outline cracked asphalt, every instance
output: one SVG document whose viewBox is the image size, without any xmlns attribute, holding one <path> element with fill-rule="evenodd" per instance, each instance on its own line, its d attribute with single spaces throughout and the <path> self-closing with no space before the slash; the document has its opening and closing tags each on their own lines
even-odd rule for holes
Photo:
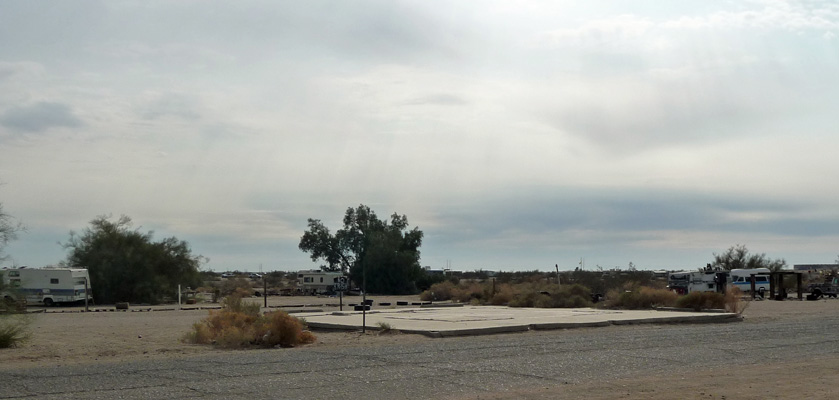
<svg viewBox="0 0 839 400">
<path fill-rule="evenodd" d="M 32 368 L 0 372 L 0 399 L 174 399 L 178 398 L 317 399 L 351 398 L 392 399 L 460 398 L 530 387 L 560 387 L 565 384 L 596 384 L 601 381 L 686 372 L 699 368 L 803 361 L 814 356 L 839 356 L 839 340 L 834 333 L 839 323 L 839 315 L 795 321 L 774 320 L 720 324 L 695 324 L 627 326 L 438 339 L 401 345 L 233 351 L 225 354 L 165 360 Z"/>
</svg>

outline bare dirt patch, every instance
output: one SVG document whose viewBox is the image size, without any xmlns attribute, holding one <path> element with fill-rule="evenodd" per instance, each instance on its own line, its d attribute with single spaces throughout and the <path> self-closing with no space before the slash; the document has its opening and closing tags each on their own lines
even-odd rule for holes
<svg viewBox="0 0 839 400">
<path fill-rule="evenodd" d="M 180 340 L 193 324 L 208 316 L 208 310 L 174 310 L 172 306 L 153 308 L 159 311 L 142 311 L 153 307 L 133 307 L 128 311 L 78 312 L 80 308 L 51 308 L 48 313 L 32 314 L 31 341 L 15 348 L 0 350 L 0 369 L 5 370 L 41 366 L 177 357 L 224 352 L 210 346 L 186 344 Z M 810 301 L 753 301 L 744 312 L 745 323 L 777 319 L 804 319 L 839 311 L 839 300 Z M 398 334 L 380 334 L 371 328 L 365 335 L 358 332 L 315 332 L 318 341 L 308 347 L 343 346 L 370 346 L 402 344 L 406 341 L 420 341 L 437 340 L 418 335 Z M 311 297 L 270 297 L 269 306 L 296 306 L 281 308 L 286 310 L 307 309 L 337 310 L 338 299 Z M 377 308 L 380 302 L 388 302 L 395 305 L 397 301 L 419 302 L 418 297 L 391 297 L 373 296 Z M 345 298 L 345 304 L 360 302 L 360 297 Z M 812 375 L 802 374 L 802 380 Z M 259 302 L 263 299 L 249 299 Z"/>
</svg>

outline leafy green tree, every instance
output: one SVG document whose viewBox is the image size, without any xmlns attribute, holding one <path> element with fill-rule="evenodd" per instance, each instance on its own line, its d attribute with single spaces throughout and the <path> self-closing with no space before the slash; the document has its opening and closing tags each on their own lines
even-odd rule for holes
<svg viewBox="0 0 839 400">
<path fill-rule="evenodd" d="M 738 244 L 729 248 L 728 250 L 721 254 L 713 253 L 714 259 L 712 266 L 721 268 L 725 270 L 741 269 L 767 268 L 771 271 L 778 271 L 782 269 L 787 265 L 785 259 L 777 259 L 773 260 L 767 257 L 765 253 L 755 254 L 750 254 L 746 246 Z"/>
<path fill-rule="evenodd" d="M 416 227 L 409 230 L 407 217 L 396 213 L 392 214 L 389 220 L 380 220 L 368 206 L 360 205 L 356 208 L 348 208 L 343 219 L 343 228 L 333 234 L 317 219 L 308 219 L 309 229 L 302 235 L 299 247 L 302 251 L 309 253 L 313 261 L 322 260 L 326 262 L 325 270 L 349 272 L 350 278 L 359 286 L 363 286 L 365 279 L 368 292 L 387 294 L 404 294 L 417 292 L 416 281 L 422 277 L 423 271 L 419 263 L 420 255 L 419 248 L 422 242 L 423 233 Z"/>
<path fill-rule="evenodd" d="M 99 216 L 90 222 L 91 226 L 85 229 L 81 235 L 72 232 L 69 241 L 63 246 L 70 251 L 65 264 L 88 268 L 95 300 L 101 303 L 112 303 L 122 301 L 159 304 L 165 296 L 175 297 L 177 293 L 177 285 L 196 287 L 201 284 L 199 268 L 204 258 L 192 254 L 187 242 L 171 237 L 154 243 L 152 232 L 144 233 L 131 228 L 132 224 L 130 217 L 122 216 L 114 222 L 107 216 Z"/>
</svg>

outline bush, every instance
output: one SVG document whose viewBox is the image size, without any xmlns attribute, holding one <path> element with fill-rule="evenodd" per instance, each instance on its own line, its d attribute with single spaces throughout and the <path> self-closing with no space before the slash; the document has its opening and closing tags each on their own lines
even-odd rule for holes
<svg viewBox="0 0 839 400">
<path fill-rule="evenodd" d="M 208 317 L 201 322 L 194 324 L 192 330 L 183 337 L 185 342 L 200 344 L 213 344 L 225 348 L 241 348 L 253 346 L 270 347 L 292 347 L 297 345 L 313 343 L 316 338 L 312 333 L 304 330 L 304 323 L 300 320 L 289 315 L 283 311 L 272 312 L 261 315 L 259 303 L 243 302 L 240 296 L 229 296 L 223 300 L 223 310 L 211 311 Z"/>
<path fill-rule="evenodd" d="M 27 341 L 29 337 L 28 327 L 31 321 L 26 315 L 18 314 L 0 314 L 0 348 L 5 348 L 14 347 Z"/>
<path fill-rule="evenodd" d="M 726 312 L 735 313 L 741 316 L 750 303 L 742 300 L 743 293 L 740 289 L 734 286 L 729 286 L 726 290 L 724 298 L 725 304 L 725 308 Z"/>
<path fill-rule="evenodd" d="M 693 292 L 677 299 L 676 306 L 680 308 L 690 308 L 699 311 L 705 309 L 724 309 L 726 305 L 725 297 L 722 293 L 708 292 Z"/>
<path fill-rule="evenodd" d="M 609 308 L 632 309 L 651 309 L 657 307 L 671 307 L 675 305 L 678 298 L 678 294 L 666 289 L 660 289 L 649 287 L 639 287 L 634 290 L 628 291 L 611 290 L 607 293 L 604 305 Z"/>
</svg>

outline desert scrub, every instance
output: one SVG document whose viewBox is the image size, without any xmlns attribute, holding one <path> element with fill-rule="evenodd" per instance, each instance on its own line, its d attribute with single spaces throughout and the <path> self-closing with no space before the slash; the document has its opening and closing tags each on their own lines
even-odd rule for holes
<svg viewBox="0 0 839 400">
<path fill-rule="evenodd" d="M 705 309 L 724 309 L 726 305 L 724 294 L 713 292 L 693 292 L 677 299 L 676 306 L 680 308 L 690 308 L 699 311 Z"/>
<path fill-rule="evenodd" d="M 283 311 L 278 311 L 262 314 L 258 303 L 243 302 L 240 296 L 229 296 L 223 300 L 223 310 L 210 311 L 209 316 L 201 322 L 194 324 L 192 329 L 183 338 L 184 342 L 200 344 L 212 344 L 224 348 L 271 347 L 293 347 L 298 345 L 311 343 L 315 342 L 315 336 L 305 329 L 305 323 Z"/>
<path fill-rule="evenodd" d="M 615 289 L 611 290 L 607 293 L 604 305 L 608 308 L 631 309 L 651 309 L 657 307 L 671 307 L 675 305 L 679 296 L 670 290 L 647 287 L 636 287 L 632 290 L 628 290 L 620 291 Z"/>
<path fill-rule="evenodd" d="M 738 288 L 733 286 L 729 286 L 726 290 L 724 298 L 725 308 L 726 312 L 735 313 L 741 316 L 750 303 L 746 301 L 743 301 L 743 292 Z"/>
<path fill-rule="evenodd" d="M 14 347 L 23 343 L 30 338 L 28 328 L 31 321 L 27 315 L 21 314 L 9 314 L 5 313 L 0 315 L 0 348 L 7 348 Z"/>
</svg>

